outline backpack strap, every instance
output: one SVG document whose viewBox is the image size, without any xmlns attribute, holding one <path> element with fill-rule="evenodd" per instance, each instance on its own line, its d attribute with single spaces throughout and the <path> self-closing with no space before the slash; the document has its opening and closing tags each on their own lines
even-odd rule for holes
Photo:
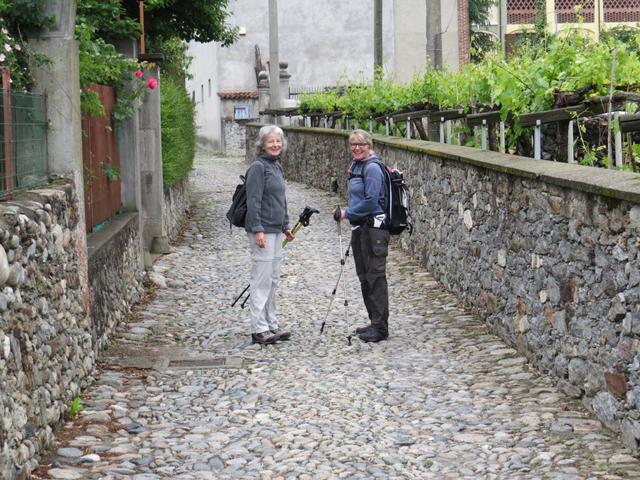
<svg viewBox="0 0 640 480">
<path fill-rule="evenodd" d="M 375 163 L 381 168 L 383 175 L 383 181 L 385 186 L 384 205 L 384 212 L 388 219 L 390 219 L 390 204 L 392 196 L 392 187 L 388 170 L 386 166 L 381 161 L 376 159 L 377 160 L 370 160 L 365 164 L 360 173 L 354 173 L 356 162 L 353 162 L 347 171 L 350 174 L 349 179 L 361 177 L 364 185 L 365 179 L 365 173 L 366 169 L 370 163 Z"/>
</svg>

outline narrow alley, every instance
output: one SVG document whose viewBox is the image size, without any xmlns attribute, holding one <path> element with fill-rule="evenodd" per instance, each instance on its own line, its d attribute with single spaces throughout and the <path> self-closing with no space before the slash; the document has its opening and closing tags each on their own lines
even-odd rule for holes
<svg viewBox="0 0 640 480">
<path fill-rule="evenodd" d="M 282 325 L 293 332 L 291 340 L 268 346 L 251 345 L 246 310 L 230 304 L 249 281 L 249 259 L 246 235 L 235 227 L 232 232 L 224 216 L 236 183 L 245 166 L 243 159 L 198 155 L 192 176 L 193 208 L 191 219 L 173 252 L 156 260 L 153 275 L 160 286 L 122 327 L 96 373 L 96 381 L 81 399 L 85 409 L 58 433 L 54 453 L 35 473 L 36 478 L 71 479 L 373 479 L 607 479 L 640 478 L 640 461 L 632 457 L 612 432 L 608 431 L 576 401 L 560 393 L 548 379 L 527 366 L 526 359 L 489 332 L 477 318 L 461 309 L 453 296 L 442 289 L 425 270 L 395 247 L 391 250 L 388 265 L 391 309 L 389 341 L 376 344 L 347 343 L 348 332 L 367 322 L 351 258 L 347 260 L 344 291 L 340 284 L 322 336 L 319 332 L 340 268 L 340 243 L 331 213 L 340 199 L 329 193 L 288 182 L 289 214 L 293 222 L 306 205 L 320 210 L 286 249 L 287 253 L 278 302 Z M 345 224 L 342 233 L 342 248 L 347 246 L 349 232 Z"/>
</svg>

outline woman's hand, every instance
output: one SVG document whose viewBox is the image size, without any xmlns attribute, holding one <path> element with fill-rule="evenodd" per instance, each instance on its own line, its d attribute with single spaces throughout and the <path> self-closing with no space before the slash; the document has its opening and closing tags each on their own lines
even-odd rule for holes
<svg viewBox="0 0 640 480">
<path fill-rule="evenodd" d="M 284 231 L 284 234 L 289 242 L 293 241 L 295 238 L 291 230 L 288 229 Z"/>
<path fill-rule="evenodd" d="M 258 247 L 261 248 L 265 248 L 266 244 L 265 236 L 264 232 L 258 232 L 256 233 L 255 234 L 255 241 Z"/>
</svg>

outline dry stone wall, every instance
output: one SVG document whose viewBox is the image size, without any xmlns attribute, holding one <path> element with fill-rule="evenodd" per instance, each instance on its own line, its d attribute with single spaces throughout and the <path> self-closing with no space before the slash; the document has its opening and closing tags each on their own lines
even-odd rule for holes
<svg viewBox="0 0 640 480">
<path fill-rule="evenodd" d="M 52 441 L 52 427 L 60 421 L 70 401 L 90 379 L 95 360 L 92 344 L 86 294 L 79 252 L 85 250 L 82 229 L 78 229 L 78 203 L 72 186 L 68 184 L 24 194 L 14 201 L 0 203 L 0 479 L 15 479 L 35 466 L 38 452 Z"/>
<path fill-rule="evenodd" d="M 398 239 L 403 248 L 422 261 L 435 278 L 457 294 L 465 305 L 482 315 L 497 334 L 524 354 L 540 370 L 553 376 L 564 392 L 579 399 L 607 426 L 622 433 L 623 440 L 637 452 L 640 444 L 640 200 L 640 175 L 515 157 L 472 149 L 390 137 L 375 137 L 375 149 L 384 161 L 403 169 L 410 186 L 414 232 Z M 349 161 L 346 131 L 284 127 L 289 146 L 284 162 L 286 178 L 345 194 Z M 247 148 L 250 153 L 258 130 L 253 124 L 247 128 Z"/>
</svg>

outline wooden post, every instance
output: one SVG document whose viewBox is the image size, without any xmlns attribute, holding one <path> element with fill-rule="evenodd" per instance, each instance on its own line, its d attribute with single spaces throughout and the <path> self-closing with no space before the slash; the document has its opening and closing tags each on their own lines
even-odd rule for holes
<svg viewBox="0 0 640 480">
<path fill-rule="evenodd" d="M 13 182 L 13 178 L 14 174 L 13 169 L 12 120 L 11 101 L 10 78 L 10 69 L 7 67 L 0 67 L 2 72 L 3 109 L 4 135 L 4 148 L 6 193 L 12 192 L 14 187 Z"/>
<path fill-rule="evenodd" d="M 139 18 L 141 27 L 140 46 L 140 52 L 141 54 L 145 54 L 145 36 L 144 13 L 144 1 L 141 0 L 137 3 L 139 3 Z"/>
</svg>

